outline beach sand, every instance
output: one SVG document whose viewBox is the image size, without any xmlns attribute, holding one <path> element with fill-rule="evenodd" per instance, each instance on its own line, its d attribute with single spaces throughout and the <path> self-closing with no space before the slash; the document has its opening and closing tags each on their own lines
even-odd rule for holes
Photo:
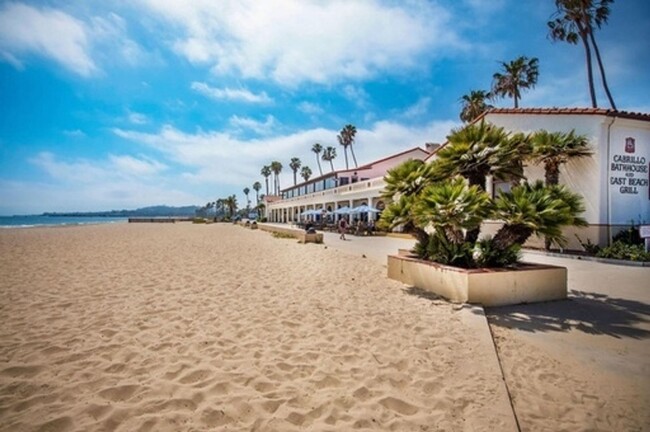
<svg viewBox="0 0 650 432">
<path fill-rule="evenodd" d="M 500 372 L 490 358 L 494 353 L 468 321 L 469 309 L 410 292 L 402 285 L 386 278 L 385 267 L 373 260 L 351 255 L 325 245 L 303 244 L 231 225 L 123 224 L 57 228 L 9 229 L 0 231 L 0 429 L 8 431 L 184 431 L 231 430 L 290 431 L 317 430 L 475 431 L 516 430 Z"/>
</svg>

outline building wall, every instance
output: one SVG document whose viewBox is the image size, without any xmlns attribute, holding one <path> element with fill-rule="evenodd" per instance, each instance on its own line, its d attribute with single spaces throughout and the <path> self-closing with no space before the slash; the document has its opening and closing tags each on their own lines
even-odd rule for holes
<svg viewBox="0 0 650 432">
<path fill-rule="evenodd" d="M 561 167 L 560 182 L 583 196 L 586 210 L 583 216 L 591 226 L 584 229 L 572 229 L 565 234 L 569 241 L 569 247 L 579 249 L 580 245 L 575 237 L 576 232 L 584 242 L 588 239 L 595 243 L 606 245 L 613 234 L 632 223 L 650 223 L 650 180 L 648 172 L 650 168 L 650 122 L 602 115 L 542 114 L 497 114 L 486 114 L 485 120 L 509 130 L 528 133 L 543 129 L 553 132 L 556 131 L 567 132 L 571 130 L 587 136 L 594 152 L 592 156 L 571 161 Z M 525 169 L 526 176 L 532 180 L 545 178 L 543 166 L 530 166 Z M 629 137 L 634 140 L 634 152 L 626 151 L 626 141 Z"/>
</svg>

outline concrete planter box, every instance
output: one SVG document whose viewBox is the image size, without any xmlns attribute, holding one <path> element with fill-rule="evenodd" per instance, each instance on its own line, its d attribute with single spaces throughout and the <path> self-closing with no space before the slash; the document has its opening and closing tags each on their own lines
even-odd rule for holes
<svg viewBox="0 0 650 432">
<path fill-rule="evenodd" d="M 401 282 L 436 294 L 453 301 L 479 304 L 490 307 L 564 299 L 567 295 L 567 269 L 563 267 L 525 263 L 520 263 L 516 269 L 464 269 L 421 260 L 415 257 L 402 254 L 388 256 L 388 277 Z"/>
<path fill-rule="evenodd" d="M 288 235 L 298 239 L 299 243 L 323 243 L 323 234 L 321 233 L 308 234 L 305 230 L 300 229 L 296 229 L 288 227 L 281 227 L 273 225 L 261 224 L 259 224 L 259 229 L 263 231 L 272 232 L 276 232 Z"/>
</svg>

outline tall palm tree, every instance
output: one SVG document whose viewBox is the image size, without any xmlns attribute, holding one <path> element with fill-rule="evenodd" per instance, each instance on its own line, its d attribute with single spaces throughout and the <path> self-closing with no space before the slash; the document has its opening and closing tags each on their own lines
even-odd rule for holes
<svg viewBox="0 0 650 432">
<path fill-rule="evenodd" d="M 268 178 L 272 173 L 271 167 L 269 165 L 265 165 L 261 170 L 261 175 L 265 177 L 266 189 L 266 195 L 270 194 L 269 193 L 269 182 Z"/>
<path fill-rule="evenodd" d="M 324 161 L 329 161 L 331 169 L 331 172 L 334 172 L 333 160 L 335 159 L 337 155 L 335 147 L 329 146 L 323 150 L 322 159 Z"/>
<path fill-rule="evenodd" d="M 260 182 L 256 181 L 252 186 L 256 193 L 256 205 L 260 204 L 259 203 L 260 198 L 259 195 L 259 191 L 261 190 L 261 186 Z"/>
<path fill-rule="evenodd" d="M 493 95 L 504 97 L 513 97 L 514 101 L 514 107 L 518 108 L 518 102 L 521 97 L 521 89 L 533 88 L 537 82 L 539 71 L 537 58 L 532 58 L 529 60 L 526 56 L 521 56 L 516 59 L 508 63 L 500 62 L 504 73 L 497 72 L 493 76 Z"/>
<path fill-rule="evenodd" d="M 299 169 L 301 166 L 301 162 L 299 158 L 295 157 L 294 157 L 290 159 L 289 167 L 292 169 L 293 173 L 294 187 L 297 183 L 297 173 Z"/>
<path fill-rule="evenodd" d="M 321 176 L 323 175 L 322 168 L 320 162 L 320 155 L 323 150 L 322 144 L 316 143 L 312 146 L 312 152 L 316 153 L 316 158 L 320 175 Z"/>
<path fill-rule="evenodd" d="M 586 136 L 582 135 L 577 135 L 573 129 L 569 133 L 557 132 L 549 132 L 544 129 L 535 133 L 532 138 L 533 148 L 532 159 L 534 162 L 543 164 L 545 171 L 545 181 L 547 185 L 555 185 L 559 184 L 560 167 L 571 159 L 585 157 L 589 156 L 593 154 Z"/>
<path fill-rule="evenodd" d="M 357 131 L 355 126 L 348 124 L 342 129 L 337 137 L 340 145 L 343 146 L 344 150 L 346 169 L 349 169 L 347 153 L 348 146 L 349 147 L 352 155 L 355 166 L 356 167 L 358 166 L 354 152 L 353 145 Z"/>
<path fill-rule="evenodd" d="M 303 178 L 305 182 L 308 181 L 312 174 L 312 170 L 307 166 L 303 166 L 300 174 L 302 178 Z"/>
<path fill-rule="evenodd" d="M 250 205 L 249 195 L 250 191 L 250 188 L 246 187 L 243 190 L 244 193 L 246 197 L 247 204 L 246 208 L 248 209 Z"/>
<path fill-rule="evenodd" d="M 280 184 L 279 175 L 281 172 L 283 167 L 282 164 L 278 161 L 272 161 L 270 167 L 271 165 L 271 171 L 273 172 L 274 176 L 274 193 L 275 195 L 279 195 L 280 191 Z"/>
<path fill-rule="evenodd" d="M 463 95 L 460 100 L 462 104 L 462 109 L 460 115 L 460 119 L 464 122 L 468 123 L 472 121 L 489 109 L 493 108 L 493 105 L 486 103 L 486 100 L 491 98 L 492 96 L 490 92 L 482 90 L 471 90 L 469 95 Z"/>
<path fill-rule="evenodd" d="M 555 0 L 557 11 L 550 17 L 552 18 L 547 24 L 549 28 L 549 36 L 554 41 L 565 41 L 571 44 L 577 44 L 579 39 L 582 43 L 585 53 L 589 91 L 593 108 L 598 107 L 594 85 L 591 52 L 593 46 L 599 68 L 603 87 L 613 110 L 617 110 L 607 83 L 600 52 L 594 36 L 594 25 L 599 28 L 606 23 L 610 12 L 609 6 L 614 0 Z"/>
</svg>

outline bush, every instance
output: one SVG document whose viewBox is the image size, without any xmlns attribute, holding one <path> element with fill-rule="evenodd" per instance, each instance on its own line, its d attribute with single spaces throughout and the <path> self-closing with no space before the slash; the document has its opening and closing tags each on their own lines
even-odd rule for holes
<svg viewBox="0 0 650 432">
<path fill-rule="evenodd" d="M 619 241 L 625 244 L 632 245 L 643 245 L 644 241 L 640 236 L 639 228 L 632 225 L 626 229 L 617 233 L 612 239 L 613 244 L 614 243 Z"/>
<path fill-rule="evenodd" d="M 295 239 L 295 236 L 291 234 L 287 233 L 279 232 L 272 232 L 272 236 L 275 238 L 288 239 Z"/>
<path fill-rule="evenodd" d="M 504 250 L 495 247 L 492 239 L 488 237 L 477 242 L 475 246 L 473 256 L 474 260 L 479 267 L 507 267 L 516 264 L 520 258 L 521 245 L 517 244 L 512 245 Z"/>
<path fill-rule="evenodd" d="M 601 249 L 597 254 L 598 257 L 634 261 L 650 261 L 650 253 L 645 251 L 643 245 L 627 244 L 620 240 L 614 242 L 612 245 Z"/>
<path fill-rule="evenodd" d="M 206 222 L 207 221 L 203 218 L 194 217 L 192 221 L 195 224 L 205 224 Z"/>
<path fill-rule="evenodd" d="M 590 238 L 589 240 L 588 238 L 586 242 L 583 242 L 581 238 L 576 234 L 575 235 L 575 236 L 583 248 L 588 254 L 595 255 L 600 251 L 600 246 L 591 242 Z"/>
</svg>

